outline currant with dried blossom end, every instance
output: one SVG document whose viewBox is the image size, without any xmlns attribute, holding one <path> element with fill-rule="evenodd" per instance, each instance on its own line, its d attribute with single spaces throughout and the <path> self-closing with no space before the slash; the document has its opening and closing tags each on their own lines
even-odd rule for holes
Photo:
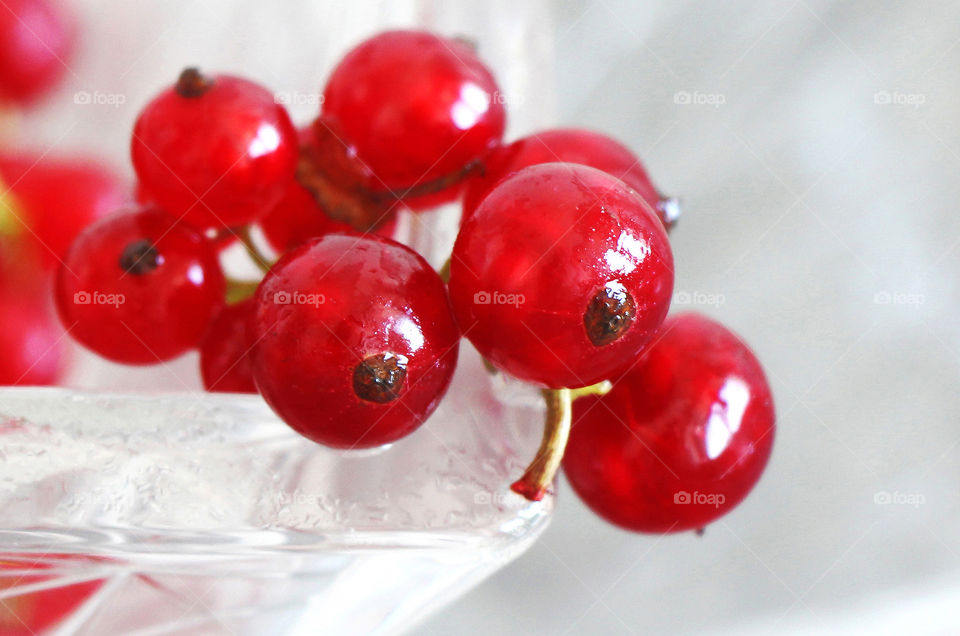
<svg viewBox="0 0 960 636">
<path fill-rule="evenodd" d="M 620 180 L 594 168 L 568 163 L 549 163 L 525 168 L 500 183 L 462 226 L 451 257 L 450 291 L 457 318 L 467 337 L 488 361 L 511 375 L 544 388 L 575 388 L 595 384 L 612 376 L 643 349 L 666 316 L 673 287 L 673 255 L 663 226 L 647 210 L 644 202 Z"/>
<path fill-rule="evenodd" d="M 294 176 L 298 154 L 297 134 L 285 110 L 266 89 L 246 79 L 225 75 L 205 75 L 195 68 L 185 69 L 175 84 L 161 93 L 142 110 L 135 124 L 131 146 L 132 161 L 141 184 L 152 200 L 176 218 L 182 218 L 199 229 L 241 226 L 254 221 L 280 200 Z"/>
<path fill-rule="evenodd" d="M 456 366 L 460 334 L 453 317 L 445 286 L 434 270 L 414 250 L 381 237 L 332 234 L 311 241 L 290 252 L 272 267 L 257 290 L 253 332 L 256 345 L 252 353 L 254 379 L 261 394 L 286 423 L 303 435 L 324 445 L 341 448 L 370 448 L 398 440 L 419 427 L 437 407 L 450 382 Z"/>
<path fill-rule="evenodd" d="M 212 242 L 195 230 L 160 210 L 148 209 L 115 215 L 97 222 L 82 232 L 68 251 L 57 273 L 55 298 L 62 321 L 76 340 L 106 359 L 129 364 L 150 364 L 168 360 L 196 347 L 224 303 L 225 283 Z"/>
<path fill-rule="evenodd" d="M 451 258 L 450 291 L 458 321 L 471 342 L 492 365 L 516 377 L 553 391 L 546 392 L 548 414 L 542 447 L 524 477 L 513 485 L 514 490 L 533 500 L 540 499 L 552 481 L 562 456 L 569 427 L 570 389 L 592 386 L 614 376 L 648 344 L 666 315 L 673 286 L 673 257 L 664 227 L 640 197 L 617 178 L 599 170 L 578 164 L 548 163 L 525 168 L 498 183 L 461 227 Z"/>
</svg>

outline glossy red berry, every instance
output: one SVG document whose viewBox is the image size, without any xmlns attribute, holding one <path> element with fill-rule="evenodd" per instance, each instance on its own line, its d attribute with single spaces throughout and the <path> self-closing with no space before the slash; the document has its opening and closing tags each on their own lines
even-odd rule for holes
<svg viewBox="0 0 960 636">
<path fill-rule="evenodd" d="M 298 153 L 297 134 L 285 110 L 265 88 L 244 79 L 225 75 L 203 76 L 195 69 L 186 69 L 175 85 L 162 92 L 141 113 L 133 130 L 132 157 L 137 174 L 145 189 L 161 208 L 199 228 L 245 225 L 256 219 L 281 199 L 294 175 Z"/>
<path fill-rule="evenodd" d="M 647 345 L 667 313 L 673 286 L 673 256 L 662 224 L 649 210 L 647 205 L 619 179 L 593 168 L 575 164 L 553 163 L 528 167 L 502 181 L 462 226 L 451 259 L 450 291 L 458 322 L 466 336 L 492 364 L 519 378 L 548 388 L 579 387 L 605 380 L 630 361 Z"/>
<path fill-rule="evenodd" d="M 645 532 L 666 532 L 701 528 L 734 508 L 755 486 L 769 459 L 774 439 L 774 408 L 771 393 L 761 366 L 747 346 L 735 334 L 708 318 L 695 314 L 685 314 L 667 319 L 657 340 L 605 397 L 583 397 L 574 403 L 573 427 L 563 463 L 564 473 L 581 499 L 603 518 L 624 528 Z"/>
<path fill-rule="evenodd" d="M 129 200 L 130 194 L 117 177 L 103 165 L 88 159 L 63 159 L 24 155 L 0 155 L 0 178 L 10 189 L 19 205 L 11 226 L 18 239 L 31 245 L 45 267 L 51 267 L 58 263 L 76 236 L 88 225 L 116 210 Z"/>
<path fill-rule="evenodd" d="M 456 174 L 481 157 L 501 139 L 505 124 L 505 111 L 499 90 L 492 75 L 470 47 L 462 42 L 419 31 L 389 31 L 371 38 L 349 52 L 333 72 L 324 91 L 323 118 L 372 176 L 367 180 L 370 188 L 398 192 Z"/>
<path fill-rule="evenodd" d="M 0 290 L 0 352 L 0 385 L 51 385 L 58 381 L 65 365 L 65 338 L 49 304 L 48 285 L 41 284 L 31 289 L 21 288 Z"/>
<path fill-rule="evenodd" d="M 105 358 L 130 364 L 149 364 L 169 359 L 197 346 L 224 302 L 225 282 L 213 244 L 198 232 L 155 208 L 106 218 L 91 226 L 80 235 L 68 251 L 57 276 L 56 300 L 62 321 L 75 339 Z"/>
<path fill-rule="evenodd" d="M 52 87 L 68 69 L 75 38 L 75 28 L 71 17 L 65 14 L 60 4 L 52 4 L 46 0 L 5 0 L 0 13 L 0 102 L 14 102 L 22 105 L 35 99 Z"/>
<path fill-rule="evenodd" d="M 293 428 L 310 439 L 329 446 L 344 448 L 374 447 L 400 439 L 420 426 L 436 408 L 447 388 L 456 365 L 459 336 L 444 286 L 436 272 L 417 254 L 405 246 L 383 238 L 332 234 L 313 240 L 284 256 L 267 275 L 256 294 L 254 373 L 258 389 L 274 410 Z"/>
<path fill-rule="evenodd" d="M 254 344 L 251 325 L 254 309 L 254 300 L 250 298 L 235 304 L 224 307 L 211 325 L 200 347 L 200 368 L 205 389 L 214 392 L 257 393 L 253 377 L 251 360 L 249 355 Z"/>
<path fill-rule="evenodd" d="M 580 129 L 553 129 L 534 134 L 497 148 L 486 157 L 482 173 L 470 179 L 465 186 L 463 205 L 463 218 L 469 217 L 483 198 L 504 177 L 528 166 L 551 162 L 567 162 L 585 165 L 599 169 L 619 178 L 636 191 L 657 214 L 668 229 L 674 220 L 668 217 L 669 207 L 663 204 L 663 199 L 651 181 L 640 159 L 627 148 L 612 138 L 596 132 Z"/>
</svg>

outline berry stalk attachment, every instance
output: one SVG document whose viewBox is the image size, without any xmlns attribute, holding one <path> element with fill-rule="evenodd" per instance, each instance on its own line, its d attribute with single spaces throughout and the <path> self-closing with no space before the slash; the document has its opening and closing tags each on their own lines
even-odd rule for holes
<svg viewBox="0 0 960 636">
<path fill-rule="evenodd" d="M 533 461 L 528 467 L 522 477 L 511 485 L 511 490 L 532 501 L 540 501 L 546 493 L 548 487 L 552 482 L 560 465 L 569 436 L 572 420 L 572 401 L 570 389 L 562 388 L 542 391 L 547 408 L 544 434 L 538 451 Z"/>
<path fill-rule="evenodd" d="M 613 387 L 607 380 L 592 386 L 575 389 L 564 388 L 542 390 L 546 405 L 546 414 L 544 434 L 537 454 L 521 478 L 511 484 L 511 489 L 531 501 L 541 501 L 553 481 L 560 466 L 566 447 L 572 424 L 572 403 L 576 398 L 587 395 L 604 395 Z"/>
</svg>

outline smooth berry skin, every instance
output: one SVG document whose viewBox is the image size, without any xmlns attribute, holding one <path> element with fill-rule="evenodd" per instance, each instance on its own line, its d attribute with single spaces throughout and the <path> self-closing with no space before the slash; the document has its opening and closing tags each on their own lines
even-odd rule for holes
<svg viewBox="0 0 960 636">
<path fill-rule="evenodd" d="M 396 192 L 457 173 L 481 157 L 501 140 L 505 125 L 505 111 L 495 79 L 472 49 L 464 43 L 421 31 L 388 31 L 367 40 L 349 52 L 332 73 L 324 90 L 323 118 L 373 175 L 369 182 L 372 187 Z"/>
<path fill-rule="evenodd" d="M 450 294 L 462 332 L 491 363 L 513 376 L 545 388 L 580 387 L 603 381 L 635 358 L 651 339 L 668 312 L 673 285 L 673 258 L 665 230 L 646 204 L 620 180 L 594 168 L 573 164 L 553 163 L 528 167 L 502 181 L 462 226 L 451 259 Z M 593 299 L 606 288 L 624 289 L 632 298 L 635 313 L 628 327 L 609 343 L 594 344 L 586 321 Z"/>
<path fill-rule="evenodd" d="M 48 284 L 34 289 L 23 288 L 0 290 L 0 350 L 3 354 L 0 358 L 0 385 L 28 385 L 35 386 L 56 384 L 62 374 L 66 362 L 65 341 L 62 330 L 49 305 Z M 40 288 L 48 294 L 39 293 Z"/>
<path fill-rule="evenodd" d="M 82 233 L 68 251 L 57 274 L 56 299 L 61 320 L 75 339 L 104 358 L 127 364 L 151 364 L 171 359 L 197 346 L 224 303 L 225 281 L 213 243 L 197 231 L 155 208 L 112 216 L 95 223 Z M 136 245 L 152 246 L 151 257 L 132 262 L 132 270 L 123 266 L 124 256 Z"/>
<path fill-rule="evenodd" d="M 135 123 L 131 149 L 133 163 L 143 187 L 160 207 L 200 229 L 241 226 L 251 222 L 266 212 L 283 197 L 295 172 L 298 153 L 297 134 L 283 106 L 276 103 L 272 94 L 257 84 L 238 77 L 218 75 L 207 78 L 213 83 L 204 93 L 186 96 L 174 86 L 165 90 L 146 106 Z"/>
<path fill-rule="evenodd" d="M 466 183 L 463 200 L 463 218 L 469 217 L 483 198 L 505 177 L 525 167 L 552 162 L 565 162 L 586 165 L 606 172 L 622 180 L 639 194 L 666 226 L 670 226 L 660 205 L 662 199 L 639 158 L 625 146 L 609 136 L 588 130 L 578 129 L 551 129 L 534 134 L 493 150 L 484 161 L 484 171 Z"/>
<path fill-rule="evenodd" d="M 253 298 L 249 298 L 238 303 L 225 306 L 211 325 L 200 347 L 200 366 L 203 383 L 206 390 L 211 392 L 252 393 L 257 392 L 253 377 L 252 363 L 249 355 L 254 344 L 251 325 L 255 306 Z"/>
<path fill-rule="evenodd" d="M 5 0 L 0 15 L 0 103 L 7 102 L 22 106 L 30 104 L 51 89 L 67 70 L 75 40 L 75 26 L 71 17 L 65 14 L 62 7 L 43 0 Z"/>
<path fill-rule="evenodd" d="M 434 270 L 417 253 L 398 243 L 378 237 L 332 234 L 313 240 L 286 255 L 268 273 L 256 293 L 254 375 L 258 389 L 273 409 L 295 430 L 318 443 L 337 448 L 365 448 L 379 446 L 400 439 L 417 429 L 434 411 L 448 387 L 457 363 L 459 336 L 444 284 Z M 356 373 L 363 360 L 385 355 L 405 358 L 405 377 L 392 394 L 379 403 L 358 389 Z"/>
<path fill-rule="evenodd" d="M 9 187 L 19 206 L 14 228 L 19 239 L 30 245 L 40 259 L 41 265 L 49 269 L 57 264 L 78 234 L 91 223 L 110 214 L 129 201 L 130 195 L 127 188 L 117 176 L 104 166 L 90 159 L 41 157 L 24 154 L 14 155 L 0 155 L 0 179 Z"/>
<path fill-rule="evenodd" d="M 697 314 L 683 314 L 667 319 L 657 340 L 605 396 L 581 398 L 574 403 L 573 427 L 563 462 L 564 473 L 580 498 L 601 517 L 619 526 L 639 532 L 660 533 L 699 529 L 729 512 L 744 499 L 758 481 L 768 461 L 773 446 L 775 414 L 771 392 L 761 366 L 749 348 L 737 336 L 713 320 Z"/>
</svg>

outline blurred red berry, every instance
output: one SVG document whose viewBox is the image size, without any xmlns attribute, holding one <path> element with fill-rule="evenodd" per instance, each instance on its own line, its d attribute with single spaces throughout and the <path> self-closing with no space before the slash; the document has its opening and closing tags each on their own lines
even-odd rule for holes
<svg viewBox="0 0 960 636">
<path fill-rule="evenodd" d="M 40 0 L 4 0 L 0 8 L 0 102 L 10 102 L 23 105 L 36 99 L 53 87 L 68 69 L 75 38 L 75 27 L 72 17 L 67 14 L 61 4 Z"/>
</svg>

